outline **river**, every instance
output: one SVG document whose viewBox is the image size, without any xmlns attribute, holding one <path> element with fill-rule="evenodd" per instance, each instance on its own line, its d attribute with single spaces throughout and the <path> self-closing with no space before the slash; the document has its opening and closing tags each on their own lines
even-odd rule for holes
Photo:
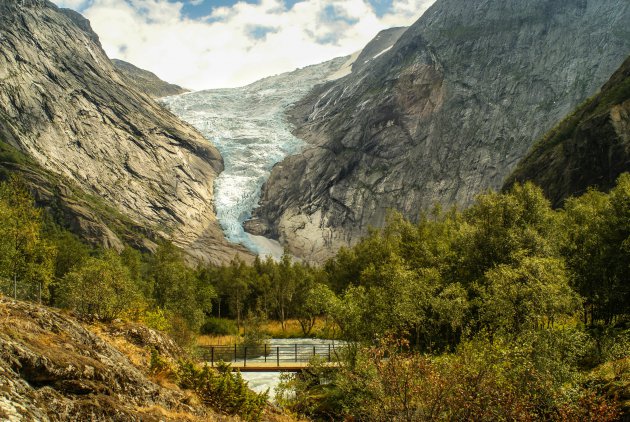
<svg viewBox="0 0 630 422">
<path fill-rule="evenodd" d="M 342 341 L 337 340 L 315 339 L 299 338 L 297 339 L 273 339 L 269 340 L 269 347 L 272 352 L 278 347 L 282 350 L 280 358 L 283 360 L 290 360 L 293 355 L 292 348 L 283 346 L 298 344 L 303 350 L 306 345 L 306 347 L 315 346 L 316 354 L 324 358 L 328 358 L 328 348 L 323 346 L 332 346 L 333 349 L 346 344 Z M 281 372 L 242 372 L 243 378 L 248 382 L 251 389 L 257 392 L 263 392 L 269 389 L 269 398 L 272 402 L 275 396 L 275 392 L 280 380 Z M 248 359 L 249 363 L 261 362 L 265 360 L 261 356 L 260 358 Z M 276 355 L 272 353 L 271 358 Z"/>
</svg>

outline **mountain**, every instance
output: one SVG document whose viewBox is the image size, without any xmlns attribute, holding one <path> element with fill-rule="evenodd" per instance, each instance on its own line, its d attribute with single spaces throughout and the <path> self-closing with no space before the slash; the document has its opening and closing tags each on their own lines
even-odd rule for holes
<svg viewBox="0 0 630 422">
<path fill-rule="evenodd" d="M 0 2 L 0 141 L 10 157 L 28 157 L 4 161 L 5 172 L 19 172 L 27 178 L 39 197 L 47 197 L 55 204 L 60 197 L 76 206 L 61 206 L 65 214 L 73 214 L 76 208 L 81 208 L 83 220 L 94 224 L 101 234 L 91 233 L 92 237 L 106 236 L 99 243 L 121 246 L 124 236 L 106 222 L 115 220 L 116 225 L 136 227 L 131 231 L 144 235 L 143 247 L 151 249 L 154 239 L 169 238 L 196 259 L 215 262 L 225 262 L 238 253 L 245 253 L 243 248 L 230 244 L 225 240 L 213 211 L 213 181 L 223 169 L 222 158 L 214 146 L 192 127 L 182 122 L 148 96 L 129 86 L 106 55 L 88 21 L 76 12 L 60 9 L 46 0 L 22 0 Z M 46 180 L 48 186 L 42 186 L 37 178 Z"/>
<path fill-rule="evenodd" d="M 171 84 L 162 80 L 151 72 L 137 67 L 130 63 L 116 59 L 111 60 L 117 70 L 122 74 L 127 84 L 135 89 L 148 95 L 154 98 L 159 98 L 168 96 L 177 95 L 188 92 L 188 90 L 177 85 Z"/>
<path fill-rule="evenodd" d="M 230 241 L 237 242 L 262 255 L 272 255 L 279 258 L 283 255 L 282 247 L 264 238 L 249 235 L 244 231 L 243 222 L 249 218 L 252 209 L 256 207 L 260 197 L 260 189 L 274 165 L 289 155 L 300 151 L 304 143 L 293 135 L 285 114 L 287 107 L 304 97 L 312 88 L 337 74 L 351 72 L 350 57 L 341 57 L 319 64 L 268 77 L 243 87 L 234 88 L 205 90 L 167 98 L 161 100 L 172 112 L 198 129 L 208 139 L 212 139 L 224 159 L 225 169 L 215 183 L 215 210 L 225 234 Z"/>
<path fill-rule="evenodd" d="M 532 149 L 506 181 L 504 188 L 507 188 L 516 182 L 533 181 L 544 189 L 547 196 L 555 206 L 560 206 L 567 197 L 580 195 L 590 187 L 607 190 L 613 187 L 617 178 L 621 173 L 630 171 L 630 56 L 597 94 L 584 103 L 543 137 Z"/>
<path fill-rule="evenodd" d="M 288 113 L 296 127 L 295 134 L 309 143 L 309 148 L 275 166 L 263 190 L 259 208 L 254 211 L 252 227 L 260 234 L 281 240 L 292 254 L 320 262 L 341 246 L 355 243 L 372 226 L 382 226 L 389 208 L 400 210 L 407 218 L 416 219 L 421 211 L 436 204 L 467 206 L 479 192 L 498 188 L 536 140 L 559 120 L 596 91 L 628 55 L 630 48 L 630 4 L 625 0 L 488 0 L 473 2 L 461 0 L 438 0 L 391 48 L 351 75 L 316 88 Z"/>
</svg>

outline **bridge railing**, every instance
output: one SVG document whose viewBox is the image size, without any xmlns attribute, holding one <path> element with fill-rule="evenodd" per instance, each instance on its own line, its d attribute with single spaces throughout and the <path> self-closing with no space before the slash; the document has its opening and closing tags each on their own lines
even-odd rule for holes
<svg viewBox="0 0 630 422">
<path fill-rule="evenodd" d="M 251 346 L 239 345 L 227 345 L 205 346 L 200 347 L 200 353 L 203 359 L 210 363 L 213 367 L 217 362 L 222 361 L 228 363 L 234 363 L 243 364 L 243 366 L 258 364 L 274 364 L 279 367 L 283 365 L 288 365 L 292 363 L 302 363 L 309 362 L 314 356 L 318 356 L 326 361 L 331 362 L 338 361 L 340 352 L 346 347 L 342 344 L 332 344 L 325 344 L 316 345 L 302 344 L 263 344 Z"/>
</svg>

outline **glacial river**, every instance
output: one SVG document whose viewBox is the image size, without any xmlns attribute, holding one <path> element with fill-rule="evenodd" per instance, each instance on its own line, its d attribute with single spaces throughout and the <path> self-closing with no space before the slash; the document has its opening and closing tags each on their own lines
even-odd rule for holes
<svg viewBox="0 0 630 422">
<path fill-rule="evenodd" d="M 279 383 L 281 374 L 280 372 L 242 372 L 243 378 L 248 382 L 251 389 L 257 392 L 263 392 L 269 389 L 269 398 L 272 402 L 275 396 L 275 390 Z M 326 348 L 320 347 L 331 345 L 333 348 L 342 346 L 345 342 L 337 340 L 313 339 L 301 338 L 296 339 L 273 339 L 269 340 L 269 344 L 270 350 L 274 350 L 277 346 L 281 346 L 289 344 L 293 345 L 297 344 L 301 346 L 317 346 L 317 354 L 325 358 L 327 357 Z M 257 361 L 262 361 L 263 357 L 256 359 L 247 359 L 253 364 Z M 285 352 L 291 355 L 291 351 L 288 347 Z"/>
</svg>

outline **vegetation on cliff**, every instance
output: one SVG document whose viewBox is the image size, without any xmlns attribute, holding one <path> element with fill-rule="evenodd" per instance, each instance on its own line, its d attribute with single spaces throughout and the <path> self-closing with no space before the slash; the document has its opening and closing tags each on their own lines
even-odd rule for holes
<svg viewBox="0 0 630 422">
<path fill-rule="evenodd" d="M 584 193 L 590 186 L 605 190 L 612 188 L 618 175 L 630 170 L 630 58 L 628 58 L 596 95 L 590 98 L 560 122 L 537 142 L 506 181 L 504 185 L 506 189 L 516 182 L 533 181 L 543 187 L 545 193 L 555 206 L 560 206 L 570 196 Z"/>
</svg>

